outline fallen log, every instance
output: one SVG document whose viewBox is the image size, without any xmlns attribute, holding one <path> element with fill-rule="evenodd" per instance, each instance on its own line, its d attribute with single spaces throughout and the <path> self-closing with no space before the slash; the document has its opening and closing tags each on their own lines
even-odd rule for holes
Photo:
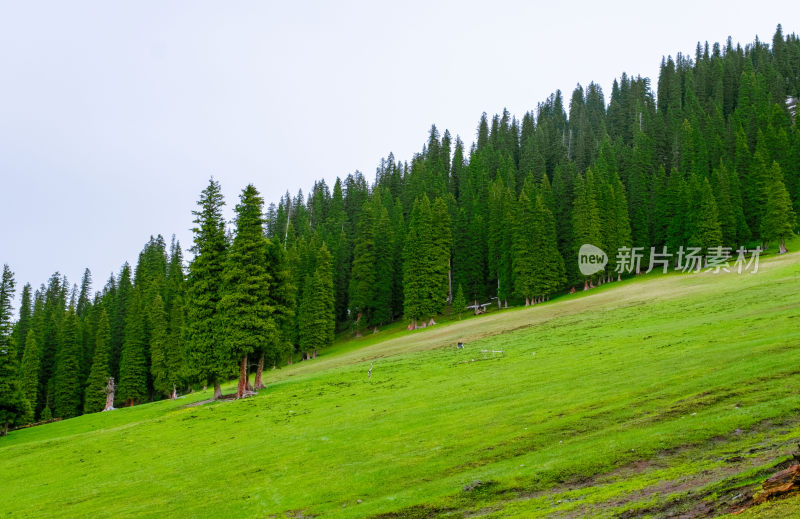
<svg viewBox="0 0 800 519">
<path fill-rule="evenodd" d="M 753 498 L 754 504 L 760 504 L 773 499 L 786 497 L 800 493 L 800 465 L 796 464 L 778 472 L 762 483 L 762 490 L 755 494 Z"/>
</svg>

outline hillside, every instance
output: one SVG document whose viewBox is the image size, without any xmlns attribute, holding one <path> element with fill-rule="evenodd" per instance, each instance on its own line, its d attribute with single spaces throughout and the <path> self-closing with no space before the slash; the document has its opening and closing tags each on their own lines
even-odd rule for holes
<svg viewBox="0 0 800 519">
<path fill-rule="evenodd" d="M 697 515 L 729 513 L 745 503 L 753 488 L 785 460 L 800 436 L 800 371 L 797 367 L 799 254 L 762 260 L 759 274 L 673 274 L 632 279 L 529 308 L 519 308 L 412 332 L 385 332 L 339 344 L 317 359 L 267 373 L 267 388 L 251 399 L 205 403 L 211 391 L 12 432 L 0 441 L 0 483 L 3 515 L 12 517 L 205 517 L 362 517 L 466 517 L 611 516 L 624 512 L 661 516 L 682 511 Z M 775 504 L 775 517 L 784 517 L 791 500 Z M 747 512 L 753 517 L 770 517 L 770 507 Z M 504 350 L 504 355 L 484 355 L 480 350 Z M 465 350 L 455 349 L 457 339 L 465 340 Z"/>
</svg>

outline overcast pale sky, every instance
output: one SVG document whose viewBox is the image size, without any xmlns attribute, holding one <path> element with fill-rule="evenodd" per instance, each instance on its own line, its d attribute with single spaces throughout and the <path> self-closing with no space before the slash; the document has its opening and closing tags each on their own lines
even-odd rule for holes
<svg viewBox="0 0 800 519">
<path fill-rule="evenodd" d="M 420 150 L 432 122 L 471 144 L 481 112 L 498 113 L 505 107 L 518 117 L 559 88 L 567 99 L 577 83 L 599 82 L 608 98 L 613 79 L 624 72 L 656 78 L 661 56 L 682 52 L 693 55 L 696 41 L 724 41 L 730 34 L 736 42 L 771 41 L 776 25 L 782 22 L 785 33 L 800 32 L 800 2 L 549 2 L 546 6 L 531 2 L 268 2 L 264 1 L 30 2 L 0 0 L 0 263 L 9 263 L 20 286 L 27 281 L 37 287 L 56 269 L 77 283 L 85 266 L 92 270 L 96 289 L 127 260 L 133 263 L 150 234 L 176 235 L 187 249 L 191 242 L 191 212 L 210 175 L 221 181 L 230 209 L 244 185 L 253 182 L 269 203 L 286 191 L 308 190 L 315 179 L 334 180 L 358 169 L 371 181 L 380 158 L 391 152 L 404 161 Z"/>
</svg>

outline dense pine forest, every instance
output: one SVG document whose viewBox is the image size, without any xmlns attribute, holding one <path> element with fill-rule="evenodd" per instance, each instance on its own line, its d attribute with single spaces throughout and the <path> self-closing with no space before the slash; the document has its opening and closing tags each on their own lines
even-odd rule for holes
<svg viewBox="0 0 800 519">
<path fill-rule="evenodd" d="M 783 241 L 795 232 L 800 204 L 800 129 L 795 121 L 795 103 L 800 94 L 800 39 L 794 34 L 784 37 L 779 25 L 771 43 L 698 45 L 693 58 L 681 54 L 663 59 L 655 90 L 647 78 L 622 75 L 613 85 L 608 100 L 599 85 L 577 86 L 567 101 L 559 90 L 519 120 L 508 113 L 481 116 L 474 145 L 432 127 L 422 151 L 406 162 L 391 155 L 381 160 L 373 182 L 358 171 L 332 184 L 319 180 L 308 193 L 286 194 L 278 203 L 266 205 L 254 185 L 245 186 L 236 202 L 234 222 L 225 222 L 221 186 L 212 178 L 197 202 L 191 260 L 187 264 L 180 244 L 157 235 L 146 243 L 134 267 L 126 263 L 99 288 L 88 270 L 76 286 L 57 272 L 38 288 L 21 286 L 18 312 L 12 306 L 17 287 L 11 269 L 4 267 L 0 289 L 0 433 L 10 426 L 104 410 L 109 377 L 116 382 L 116 406 L 174 397 L 192 387 L 215 386 L 215 397 L 221 396 L 220 383 L 239 375 L 238 397 L 262 387 L 261 372 L 301 358 L 310 359 L 334 340 L 335 332 L 371 333 L 401 318 L 412 328 L 433 325 L 437 317 L 448 312 L 478 311 L 487 303 L 500 307 L 541 302 L 560 292 L 617 279 L 615 252 L 619 247 L 643 247 L 646 262 L 651 249 L 775 246 L 784 251 Z M 579 246 L 594 243 L 610 254 L 607 269 L 588 278 L 580 274 L 575 260 Z M 246 375 L 255 370 L 255 388 Z"/>
</svg>

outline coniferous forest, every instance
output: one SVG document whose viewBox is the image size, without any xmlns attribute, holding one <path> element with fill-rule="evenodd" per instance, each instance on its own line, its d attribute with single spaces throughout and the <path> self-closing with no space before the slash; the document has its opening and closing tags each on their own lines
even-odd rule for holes
<svg viewBox="0 0 800 519">
<path fill-rule="evenodd" d="M 406 162 L 389 155 L 380 161 L 373 180 L 358 171 L 329 185 L 322 179 L 309 189 L 267 205 L 254 185 L 244 187 L 237 201 L 224 200 L 219 183 L 212 178 L 200 195 L 194 213 L 192 254 L 185 257 L 180 243 L 151 236 L 134 265 L 125 263 L 118 273 L 98 283 L 87 269 L 78 285 L 57 272 L 37 288 L 29 284 L 18 286 L 10 267 L 4 266 L 0 288 L 0 433 L 12 426 L 104 410 L 110 376 L 115 380 L 115 405 L 121 406 L 174 397 L 192 387 L 213 386 L 219 398 L 222 382 L 239 377 L 237 397 L 262 387 L 262 371 L 302 358 L 310 359 L 333 342 L 336 332 L 370 333 L 401 319 L 411 328 L 433 325 L 440 314 L 478 311 L 487 303 L 500 307 L 541 302 L 558 293 L 617 279 L 615 251 L 621 247 L 644 247 L 646 265 L 650 249 L 770 246 L 785 252 L 784 241 L 796 231 L 800 206 L 800 129 L 794 115 L 800 91 L 800 38 L 783 35 L 779 25 L 771 43 L 697 45 L 695 54 L 663 58 L 656 86 L 647 78 L 622 75 L 606 93 L 595 83 L 576 87 L 567 99 L 559 90 L 519 119 L 506 112 L 480 118 L 473 145 L 433 126 L 421 151 Z M 606 269 L 588 278 L 580 274 L 575 257 L 581 244 L 593 244 L 610 253 Z M 234 222 L 224 221 L 225 203 L 235 206 Z M 254 388 L 246 374 L 255 371 Z"/>
</svg>

